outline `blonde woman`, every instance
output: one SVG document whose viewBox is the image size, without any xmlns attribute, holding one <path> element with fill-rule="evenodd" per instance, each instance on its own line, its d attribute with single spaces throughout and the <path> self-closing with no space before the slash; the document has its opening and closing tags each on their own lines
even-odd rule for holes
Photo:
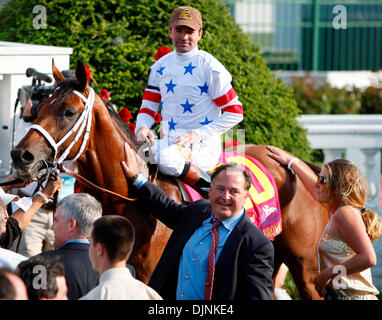
<svg viewBox="0 0 382 320">
<path fill-rule="evenodd" d="M 374 300 L 379 292 L 373 285 L 370 268 L 376 264 L 376 255 L 372 243 L 382 235 L 382 224 L 378 214 L 365 208 L 367 197 L 367 183 L 355 165 L 349 161 L 344 159 L 335 160 L 325 164 L 318 176 L 302 161 L 287 152 L 272 146 L 266 147 L 270 152 L 269 156 L 287 167 L 294 173 L 298 175 L 305 187 L 318 202 L 325 206 L 331 215 L 317 246 L 318 266 L 319 273 L 315 280 L 315 286 L 318 293 L 327 299 L 354 300 Z"/>
</svg>

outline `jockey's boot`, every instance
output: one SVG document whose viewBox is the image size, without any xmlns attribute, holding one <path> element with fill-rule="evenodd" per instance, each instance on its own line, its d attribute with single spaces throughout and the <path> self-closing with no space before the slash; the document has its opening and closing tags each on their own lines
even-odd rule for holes
<svg viewBox="0 0 382 320">
<path fill-rule="evenodd" d="M 208 193 L 210 189 L 211 179 L 211 178 L 207 172 L 200 170 L 200 168 L 190 162 L 186 161 L 183 171 L 181 174 L 178 178 L 182 180 L 188 184 L 196 188 L 201 195 L 205 198 L 208 196 Z"/>
</svg>

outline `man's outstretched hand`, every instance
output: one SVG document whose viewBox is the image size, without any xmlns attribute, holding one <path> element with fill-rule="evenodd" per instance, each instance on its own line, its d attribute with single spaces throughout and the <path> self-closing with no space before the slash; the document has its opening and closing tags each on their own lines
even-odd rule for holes
<svg viewBox="0 0 382 320">
<path fill-rule="evenodd" d="M 136 159 L 136 155 L 127 142 L 125 142 L 124 148 L 124 152 L 125 160 L 121 162 L 121 166 L 124 173 L 127 179 L 131 178 L 135 175 L 139 173 L 139 170 L 138 165 Z"/>
</svg>

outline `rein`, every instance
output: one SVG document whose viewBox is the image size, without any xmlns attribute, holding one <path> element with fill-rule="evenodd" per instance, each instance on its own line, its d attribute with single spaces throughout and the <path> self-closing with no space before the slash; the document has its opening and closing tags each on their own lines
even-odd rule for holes
<svg viewBox="0 0 382 320">
<path fill-rule="evenodd" d="M 16 179 L 4 182 L 0 182 L 0 186 L 4 186 L 15 185 L 24 181 L 20 178 L 16 178 Z"/>
<path fill-rule="evenodd" d="M 44 181 L 48 179 L 50 175 L 59 173 L 59 171 L 53 163 L 49 161 L 43 160 L 38 161 L 41 162 L 45 165 L 45 167 L 44 171 L 41 170 L 37 176 L 37 179 L 31 181 L 33 182 L 37 182 L 39 184 L 33 193 L 34 195 L 38 190 Z M 16 185 L 23 182 L 24 180 L 20 178 L 16 178 L 8 181 L 0 182 L 0 186 L 11 186 Z"/>
<path fill-rule="evenodd" d="M 89 96 L 87 98 L 77 91 L 73 89 L 73 93 L 80 97 L 85 102 L 85 107 L 77 121 L 74 125 L 57 144 L 50 134 L 42 127 L 36 124 L 32 125 L 29 130 L 37 130 L 44 136 L 54 150 L 54 159 L 56 159 L 59 147 L 71 136 L 78 130 L 76 135 L 70 144 L 55 163 L 49 162 L 50 167 L 55 169 L 58 168 L 67 174 L 93 190 L 101 191 L 128 201 L 136 201 L 137 199 L 133 198 L 129 198 L 104 188 L 100 187 L 78 174 L 62 165 L 74 145 L 80 138 L 86 126 L 86 129 L 81 146 L 77 154 L 73 159 L 69 160 L 72 163 L 80 157 L 84 150 L 90 135 L 90 134 L 95 96 L 94 90 L 89 86 Z"/>
<path fill-rule="evenodd" d="M 70 176 L 74 178 L 84 185 L 94 190 L 96 190 L 101 191 L 128 201 L 135 201 L 138 199 L 134 198 L 129 198 L 119 194 L 107 189 L 100 187 L 97 185 L 91 182 L 85 178 L 71 170 L 62 165 L 61 165 L 60 169 L 64 172 Z"/>
</svg>

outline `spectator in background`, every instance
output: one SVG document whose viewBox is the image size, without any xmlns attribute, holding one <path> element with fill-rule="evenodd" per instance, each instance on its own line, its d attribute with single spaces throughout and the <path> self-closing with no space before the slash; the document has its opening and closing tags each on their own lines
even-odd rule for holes
<svg viewBox="0 0 382 320">
<path fill-rule="evenodd" d="M 38 255 L 20 263 L 17 269 L 17 273 L 24 282 L 26 286 L 28 294 L 30 300 L 67 300 L 67 287 L 65 278 L 64 265 L 62 261 L 58 257 L 42 256 Z"/>
<path fill-rule="evenodd" d="M 6 187 L 0 188 L 0 247 L 7 249 L 11 247 L 14 241 L 27 226 L 35 214 L 48 200 L 53 198 L 56 191 L 60 191 L 61 189 L 62 179 L 53 175 L 52 174 L 49 178 L 47 183 L 42 192 L 36 194 L 26 206 L 25 211 L 21 208 L 17 210 L 9 217 L 6 207 L 10 202 L 18 199 L 18 197 L 4 192 L 10 189 Z"/>
<path fill-rule="evenodd" d="M 376 255 L 372 242 L 378 239 L 382 234 L 382 221 L 376 212 L 365 208 L 368 195 L 368 188 L 367 183 L 356 166 L 346 159 L 337 159 L 324 164 L 318 177 L 311 168 L 290 153 L 273 146 L 266 146 L 270 152 L 268 156 L 286 166 L 300 178 L 306 188 L 314 198 L 326 208 L 330 218 L 324 230 L 317 246 L 318 274 L 315 280 L 315 287 L 320 296 L 328 300 L 377 300 L 378 291 L 372 282 L 371 269 L 376 263 Z M 341 285 L 332 280 L 338 275 L 340 279 Z"/>
<path fill-rule="evenodd" d="M 3 234 L 7 232 L 7 227 L 8 213 L 6 207 L 6 205 L 16 199 L 18 199 L 17 196 L 10 194 L 6 194 L 0 187 L 0 240 Z M 12 270 L 15 270 L 18 264 L 22 261 L 27 259 L 27 258 L 12 251 L 7 249 L 0 248 L 0 268 L 8 268 Z"/>
<path fill-rule="evenodd" d="M 127 218 L 120 216 L 104 216 L 96 221 L 90 237 L 90 249 L 89 253 L 93 268 L 100 273 L 100 284 L 80 300 L 161 300 L 162 298 L 152 288 L 137 280 L 132 276 L 130 271 L 126 266 L 126 262 L 130 255 L 134 246 L 135 236 L 134 228 Z"/>
<path fill-rule="evenodd" d="M 57 249 L 41 253 L 41 255 L 48 256 L 59 256 L 63 258 L 65 269 L 65 276 L 68 289 L 68 298 L 71 300 L 76 300 L 83 296 L 96 286 L 99 280 L 99 275 L 97 271 L 93 270 L 89 257 L 89 238 L 95 221 L 102 216 L 102 206 L 95 198 L 88 194 L 82 193 L 76 193 L 63 198 L 58 205 L 54 216 L 54 220 L 52 228 L 55 236 L 54 245 Z"/>
<path fill-rule="evenodd" d="M 9 269 L 5 268 L 0 268 L 0 300 L 28 300 L 27 290 L 25 285 L 21 278 Z"/>
<path fill-rule="evenodd" d="M 53 214 L 56 204 L 54 200 L 49 200 L 39 208 L 17 241 L 15 241 L 11 249 L 27 257 L 30 257 L 38 254 L 41 252 L 53 249 L 54 234 L 51 228 L 53 221 Z M 15 134 L 15 144 L 16 146 L 28 131 L 33 121 L 37 116 L 37 106 L 40 101 L 34 101 L 34 105 L 31 99 L 27 100 L 26 105 L 22 106 L 22 114 L 17 126 Z M 21 197 L 32 197 L 38 185 L 38 182 L 32 182 L 27 187 L 17 189 L 17 194 Z M 64 173 L 60 174 L 63 179 L 63 184 L 65 193 L 69 189 L 71 182 L 73 191 L 74 191 L 74 179 L 69 177 Z M 66 77 L 73 76 L 69 70 L 62 71 Z M 14 211 L 18 209 L 17 204 L 13 204 L 13 209 Z M 72 164 L 65 163 L 66 166 L 72 166 Z"/>
</svg>

